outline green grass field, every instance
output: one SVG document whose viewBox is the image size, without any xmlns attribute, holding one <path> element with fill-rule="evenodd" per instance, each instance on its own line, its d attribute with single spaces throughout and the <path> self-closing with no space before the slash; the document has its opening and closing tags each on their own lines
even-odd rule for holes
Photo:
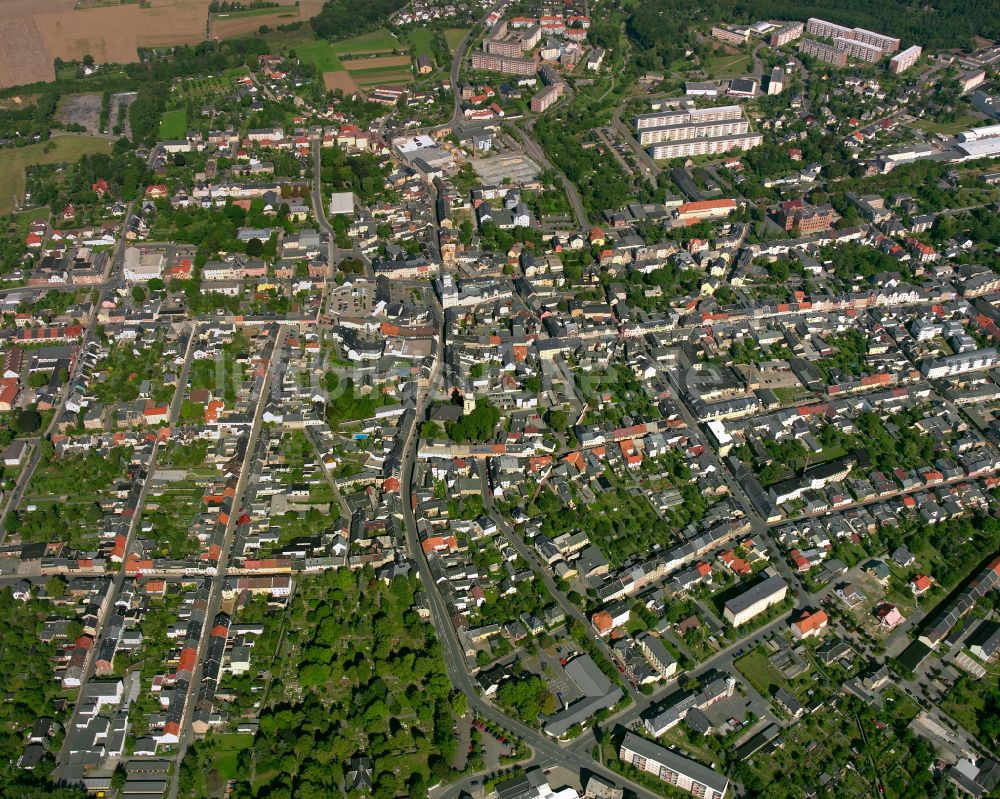
<svg viewBox="0 0 1000 799">
<path fill-rule="evenodd" d="M 385 68 L 357 71 L 352 71 L 351 76 L 359 86 L 371 86 L 406 83 L 413 81 L 413 74 L 408 70 L 397 68 Z"/>
<path fill-rule="evenodd" d="M 418 28 L 409 32 L 409 41 L 411 45 L 411 52 L 414 57 L 425 56 L 432 57 L 433 53 L 431 44 L 433 37 L 433 32 L 427 28 Z"/>
<path fill-rule="evenodd" d="M 454 52 L 470 29 L 466 28 L 450 28 L 444 30 L 443 35 L 451 51 Z"/>
<path fill-rule="evenodd" d="M 752 56 L 744 54 L 731 55 L 711 56 L 704 61 L 703 68 L 707 74 L 715 78 L 739 76 L 744 74 L 750 66 Z"/>
<path fill-rule="evenodd" d="M 88 136 L 69 135 L 52 137 L 49 142 L 35 144 L 20 148 L 6 148 L 0 151 L 0 185 L 3 189 L 0 193 L 0 215 L 14 211 L 15 197 L 19 202 L 23 196 L 25 187 L 25 177 L 24 170 L 25 166 L 77 161 L 82 155 L 101 152 L 110 154 L 113 144 L 112 140 Z"/>
<path fill-rule="evenodd" d="M 160 122 L 158 137 L 161 140 L 175 140 L 184 138 L 187 130 L 187 119 L 186 110 L 181 109 L 164 112 Z"/>
<path fill-rule="evenodd" d="M 953 122 L 937 122 L 930 120 L 916 120 L 909 125 L 913 128 L 918 129 L 928 134 L 954 134 L 966 129 L 987 124 L 988 120 L 967 112 L 962 114 Z"/>
<path fill-rule="evenodd" d="M 325 40 L 315 40 L 295 47 L 295 54 L 302 62 L 314 65 L 319 72 L 328 72 L 343 71 L 345 68 L 333 46 Z"/>
<path fill-rule="evenodd" d="M 391 52 L 396 49 L 407 49 L 407 45 L 385 29 L 380 29 L 376 31 L 331 44 L 336 55 L 369 55 L 375 53 Z"/>
<path fill-rule="evenodd" d="M 47 205 L 42 207 L 27 210 L 15 214 L 15 225 L 21 238 L 27 235 L 28 229 L 32 221 L 40 219 L 47 219 L 51 211 Z"/>
</svg>

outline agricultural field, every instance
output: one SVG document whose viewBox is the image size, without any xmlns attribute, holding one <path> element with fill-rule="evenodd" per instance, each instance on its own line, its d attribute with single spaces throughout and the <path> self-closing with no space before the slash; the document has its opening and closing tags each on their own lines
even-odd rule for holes
<svg viewBox="0 0 1000 799">
<path fill-rule="evenodd" d="M 174 140 L 184 138 L 187 130 L 187 115 L 185 109 L 178 109 L 164 112 L 160 122 L 158 139 L 163 140 Z"/>
<path fill-rule="evenodd" d="M 395 68 L 382 68 L 378 69 L 354 71 L 350 73 L 355 82 L 361 87 L 371 87 L 383 85 L 406 83 L 413 80 L 412 72 L 408 69 L 404 70 Z"/>
<path fill-rule="evenodd" d="M 394 50 L 408 51 L 409 44 L 401 41 L 387 31 L 381 30 L 332 44 L 323 40 L 312 41 L 295 47 L 295 55 L 304 62 L 313 64 L 323 74 L 324 84 L 328 91 L 340 90 L 346 93 L 354 92 L 360 87 L 404 83 L 412 80 L 410 55 L 393 55 Z"/>
<path fill-rule="evenodd" d="M 219 14 L 209 14 L 210 38 L 228 38 L 257 33 L 261 25 L 275 26 L 308 19 L 303 13 L 300 7 L 288 3 L 273 7 L 257 8 Z"/>
<path fill-rule="evenodd" d="M 113 145 L 112 140 L 81 135 L 54 136 L 49 142 L 36 144 L 21 148 L 3 149 L 0 153 L 0 186 L 4 187 L 0 195 L 0 214 L 9 213 L 15 209 L 15 203 L 20 203 L 23 197 L 25 186 L 25 167 L 31 165 L 55 164 L 63 162 L 76 162 L 83 154 L 102 153 L 110 153 Z"/>
</svg>

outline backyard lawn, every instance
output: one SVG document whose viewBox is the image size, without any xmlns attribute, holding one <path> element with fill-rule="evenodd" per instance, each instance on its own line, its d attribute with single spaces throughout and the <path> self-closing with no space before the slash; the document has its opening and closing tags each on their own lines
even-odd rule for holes
<svg viewBox="0 0 1000 799">
<path fill-rule="evenodd" d="M 187 117 L 186 110 L 182 109 L 165 111 L 161 118 L 158 135 L 160 140 L 176 140 L 184 138 L 187 131 Z"/>
</svg>

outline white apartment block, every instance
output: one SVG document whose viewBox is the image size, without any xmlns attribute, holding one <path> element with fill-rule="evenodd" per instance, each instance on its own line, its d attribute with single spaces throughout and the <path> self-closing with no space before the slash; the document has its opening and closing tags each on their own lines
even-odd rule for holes
<svg viewBox="0 0 1000 799">
<path fill-rule="evenodd" d="M 787 594 L 788 586 L 780 576 L 774 575 L 757 584 L 740 594 L 727 601 L 724 606 L 724 617 L 734 627 L 740 626 L 783 600 Z"/>
<path fill-rule="evenodd" d="M 834 39 L 834 47 L 839 51 L 844 52 L 852 59 L 869 63 L 875 63 L 879 62 L 885 53 L 881 48 L 853 39 L 839 37 Z"/>
<path fill-rule="evenodd" d="M 722 154 L 737 149 L 747 151 L 762 144 L 763 138 L 760 133 L 746 132 L 747 133 L 705 138 L 699 138 L 655 144 L 649 148 L 650 155 L 655 159 L 668 159 L 707 154 Z"/>
<path fill-rule="evenodd" d="M 684 123 L 691 124 L 704 124 L 720 120 L 740 119 L 743 115 L 742 107 L 736 105 L 694 109 L 670 110 L 641 115 L 637 117 L 635 122 L 637 132 L 644 129 Z"/>
<path fill-rule="evenodd" d="M 623 738 L 619 753 L 620 760 L 646 772 L 679 789 L 705 799 L 724 799 L 729 785 L 729 780 L 723 775 L 701 764 L 629 732 Z"/>
<path fill-rule="evenodd" d="M 691 124 L 683 123 L 643 129 L 639 134 L 639 141 L 641 145 L 646 146 L 666 141 L 681 141 L 698 138 L 719 137 L 747 133 L 750 125 L 746 119 L 728 120 L 702 124 Z"/>
<path fill-rule="evenodd" d="M 851 38 L 858 41 L 880 49 L 886 53 L 893 53 L 899 50 L 900 44 L 900 39 L 885 35 L 859 27 L 855 27 Z"/>
<path fill-rule="evenodd" d="M 894 74 L 899 74 L 905 71 L 914 65 L 920 57 L 923 49 L 918 45 L 914 45 L 899 53 L 890 59 L 889 66 L 890 71 Z"/>
<path fill-rule="evenodd" d="M 812 35 L 833 39 L 839 37 L 848 37 L 853 35 L 853 29 L 817 18 L 810 18 L 806 24 L 806 32 Z"/>
</svg>

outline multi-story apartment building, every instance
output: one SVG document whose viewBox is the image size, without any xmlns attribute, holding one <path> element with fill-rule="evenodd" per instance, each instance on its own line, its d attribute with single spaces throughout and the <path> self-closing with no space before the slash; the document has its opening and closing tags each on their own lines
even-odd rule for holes
<svg viewBox="0 0 1000 799">
<path fill-rule="evenodd" d="M 704 124 L 721 120 L 732 120 L 739 119 L 743 116 L 742 108 L 737 105 L 730 105 L 696 109 L 670 110 L 641 115 L 636 118 L 635 123 L 637 132 L 645 129 L 662 127 L 684 123 L 689 124 Z"/>
<path fill-rule="evenodd" d="M 726 44 L 738 47 L 744 45 L 748 41 L 749 35 L 749 29 L 745 28 L 729 28 L 718 26 L 713 26 L 711 33 L 712 37 Z"/>
<path fill-rule="evenodd" d="M 773 32 L 769 41 L 770 46 L 774 47 L 778 47 L 800 38 L 804 30 L 804 24 L 800 22 L 794 22 L 786 25 Z"/>
<path fill-rule="evenodd" d="M 648 150 L 654 159 L 668 159 L 706 154 L 722 154 L 736 149 L 749 150 L 760 145 L 764 139 L 760 133 L 746 132 L 746 133 L 707 138 L 700 138 L 683 141 L 666 142 L 652 145 Z"/>
<path fill-rule="evenodd" d="M 835 46 L 811 39 L 804 38 L 800 40 L 798 47 L 799 52 L 814 58 L 825 63 L 828 63 L 839 67 L 843 67 L 847 65 L 848 54 L 842 50 L 838 50 Z"/>
<path fill-rule="evenodd" d="M 647 147 L 654 158 L 671 158 L 702 154 L 714 154 L 727 152 L 733 149 L 749 149 L 759 145 L 763 138 L 758 134 L 750 132 L 748 122 L 739 106 L 722 106 L 702 109 L 691 109 L 667 111 L 639 116 L 635 120 L 637 138 L 642 146 Z"/>
<path fill-rule="evenodd" d="M 862 61 L 868 63 L 876 63 L 881 60 L 885 52 L 879 47 L 858 40 L 840 37 L 834 39 L 834 47 L 838 50 L 847 53 L 848 57 L 857 61 Z"/>
<path fill-rule="evenodd" d="M 857 27 L 853 29 L 853 35 L 845 38 L 849 38 L 877 48 L 888 54 L 893 53 L 898 51 L 900 46 L 900 39 Z"/>
<path fill-rule="evenodd" d="M 537 69 L 535 61 L 530 59 L 505 57 L 484 52 L 477 52 L 472 54 L 472 69 L 477 70 L 488 71 L 527 76 L 533 76 Z"/>
<path fill-rule="evenodd" d="M 853 35 L 853 29 L 848 27 L 829 22 L 818 18 L 811 18 L 807 21 L 805 29 L 808 34 L 825 38 L 849 37 Z"/>
<path fill-rule="evenodd" d="M 724 618 L 734 627 L 741 626 L 774 605 L 782 601 L 787 593 L 788 585 L 779 575 L 773 575 L 740 594 L 727 601 L 724 606 Z"/>
<path fill-rule="evenodd" d="M 920 57 L 923 49 L 918 45 L 913 45 L 890 59 L 889 66 L 890 72 L 894 74 L 899 74 L 905 71 L 914 65 Z"/>
<path fill-rule="evenodd" d="M 483 41 L 484 51 L 489 54 L 510 58 L 520 58 L 522 51 L 522 45 L 520 40 L 516 38 L 508 39 L 488 38 Z"/>
<path fill-rule="evenodd" d="M 702 124 L 681 123 L 646 129 L 639 132 L 639 140 L 641 145 L 646 146 L 666 141 L 681 141 L 700 138 L 745 134 L 749 129 L 749 123 L 745 118 L 736 120 L 724 120 Z"/>
<path fill-rule="evenodd" d="M 541 42 L 541 28 L 536 24 L 529 28 L 520 35 L 520 40 L 522 51 L 525 52 L 529 51 L 536 47 Z"/>
<path fill-rule="evenodd" d="M 963 94 L 970 92 L 985 82 L 986 76 L 986 70 L 981 68 L 970 71 L 959 76 L 958 80 Z"/>
<path fill-rule="evenodd" d="M 724 799 L 729 785 L 729 780 L 723 775 L 695 761 L 685 757 L 628 731 L 622 740 L 619 756 L 622 761 L 642 771 L 646 772 L 679 789 L 705 799 Z"/>
<path fill-rule="evenodd" d="M 535 94 L 530 101 L 530 110 L 535 113 L 540 113 L 546 110 L 563 96 L 564 88 L 564 84 L 560 82 L 544 88 Z"/>
</svg>

